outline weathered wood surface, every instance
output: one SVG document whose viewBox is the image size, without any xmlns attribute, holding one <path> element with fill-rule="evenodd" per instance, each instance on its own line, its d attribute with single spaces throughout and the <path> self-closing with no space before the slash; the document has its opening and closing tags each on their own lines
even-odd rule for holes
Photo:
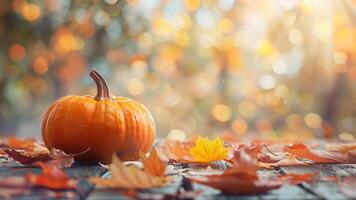
<svg viewBox="0 0 356 200">
<path fill-rule="evenodd" d="M 203 194 L 195 199 L 246 199 L 250 200 L 257 199 L 328 199 L 332 200 L 337 199 L 348 199 L 345 195 L 340 192 L 335 182 L 327 180 L 327 177 L 334 176 L 344 177 L 349 176 L 356 175 L 356 165 L 347 164 L 333 165 L 320 165 L 315 165 L 300 167 L 289 167 L 277 168 L 274 170 L 263 170 L 260 172 L 267 175 L 272 174 L 281 174 L 294 173 L 301 174 L 314 172 L 320 174 L 321 179 L 326 178 L 325 181 L 321 181 L 309 184 L 305 183 L 293 186 L 287 185 L 267 193 L 259 195 L 223 195 L 217 190 L 212 189 L 208 187 L 197 184 L 193 184 L 194 190 L 202 190 Z M 123 196 L 119 190 L 107 189 L 96 189 L 93 185 L 86 181 L 86 178 L 93 176 L 102 176 L 107 171 L 100 166 L 84 166 L 74 165 L 73 167 L 65 169 L 65 172 L 71 177 L 80 179 L 79 188 L 79 192 L 67 191 L 62 191 L 49 196 L 45 189 L 36 189 L 31 192 L 33 193 L 22 196 L 18 196 L 14 199 L 65 199 L 69 197 L 76 199 L 88 199 L 92 200 L 101 199 L 128 199 L 127 197 Z M 29 173 L 40 173 L 41 169 L 32 167 L 25 167 L 15 163 L 10 163 L 0 167 L 0 178 L 8 176 L 20 176 Z M 180 184 L 179 181 L 178 182 L 162 189 L 158 189 L 141 191 L 142 197 L 146 197 L 149 199 L 162 197 L 162 194 L 175 194 Z M 179 176 L 178 180 L 182 180 Z"/>
</svg>

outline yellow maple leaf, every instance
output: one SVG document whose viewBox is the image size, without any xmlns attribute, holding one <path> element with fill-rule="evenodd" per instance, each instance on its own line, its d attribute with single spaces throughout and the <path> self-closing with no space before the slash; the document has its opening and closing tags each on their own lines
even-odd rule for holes
<svg viewBox="0 0 356 200">
<path fill-rule="evenodd" d="M 195 162 L 209 163 L 227 158 L 229 149 L 225 147 L 224 146 L 224 142 L 219 138 L 221 137 L 217 137 L 213 140 L 209 140 L 208 138 L 204 138 L 200 136 L 195 140 L 195 146 L 193 147 L 189 150 L 189 154 L 193 157 Z"/>
</svg>

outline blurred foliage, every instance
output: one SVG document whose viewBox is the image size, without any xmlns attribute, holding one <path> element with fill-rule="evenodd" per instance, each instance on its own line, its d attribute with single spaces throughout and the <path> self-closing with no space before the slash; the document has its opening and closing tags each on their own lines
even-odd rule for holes
<svg viewBox="0 0 356 200">
<path fill-rule="evenodd" d="M 111 86 L 112 94 L 127 96 L 144 103 L 154 115 L 159 136 L 190 134 L 214 135 L 221 133 L 231 133 L 243 138 L 257 137 L 267 139 L 307 139 L 317 137 L 335 137 L 344 141 L 354 141 L 356 126 L 356 26 L 355 0 L 260 0 L 256 1 L 242 0 L 220 0 L 214 1 L 184 0 L 161 1 L 155 0 L 92 0 L 88 1 L 50 0 L 5 0 L 0 3 L 0 131 L 7 133 L 14 132 L 21 135 L 40 135 L 40 126 L 42 115 L 51 102 L 63 95 L 72 94 L 95 94 L 95 85 L 88 75 L 89 68 L 94 67 L 106 76 Z"/>
</svg>

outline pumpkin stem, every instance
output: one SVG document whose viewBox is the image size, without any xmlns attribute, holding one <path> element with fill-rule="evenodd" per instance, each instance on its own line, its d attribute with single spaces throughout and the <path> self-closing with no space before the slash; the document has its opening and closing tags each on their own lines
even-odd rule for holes
<svg viewBox="0 0 356 200">
<path fill-rule="evenodd" d="M 106 99 L 110 99 L 110 95 L 108 86 L 106 81 L 101 74 L 94 69 L 92 69 L 90 73 L 90 75 L 95 82 L 97 87 L 97 94 L 94 99 L 98 101 L 101 100 Z"/>
</svg>

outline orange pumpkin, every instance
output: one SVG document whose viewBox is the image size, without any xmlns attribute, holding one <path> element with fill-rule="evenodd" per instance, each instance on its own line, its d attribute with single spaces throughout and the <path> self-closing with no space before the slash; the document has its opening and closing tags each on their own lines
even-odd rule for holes
<svg viewBox="0 0 356 200">
<path fill-rule="evenodd" d="M 61 149 L 67 153 L 76 154 L 80 152 L 86 152 L 75 158 L 78 160 L 92 162 L 99 161 L 106 164 L 111 162 L 112 154 L 116 152 L 121 160 L 138 160 L 140 151 L 146 153 L 152 145 L 155 137 L 155 130 L 154 121 L 150 113 L 146 107 L 140 103 L 125 97 L 115 97 L 110 95 L 106 81 L 98 72 L 93 69 L 90 74 L 97 86 L 97 94 L 95 97 L 87 96 L 77 96 L 71 95 L 60 98 L 51 105 L 45 114 L 42 124 L 42 136 L 45 144 L 49 149 L 54 148 Z"/>
</svg>

